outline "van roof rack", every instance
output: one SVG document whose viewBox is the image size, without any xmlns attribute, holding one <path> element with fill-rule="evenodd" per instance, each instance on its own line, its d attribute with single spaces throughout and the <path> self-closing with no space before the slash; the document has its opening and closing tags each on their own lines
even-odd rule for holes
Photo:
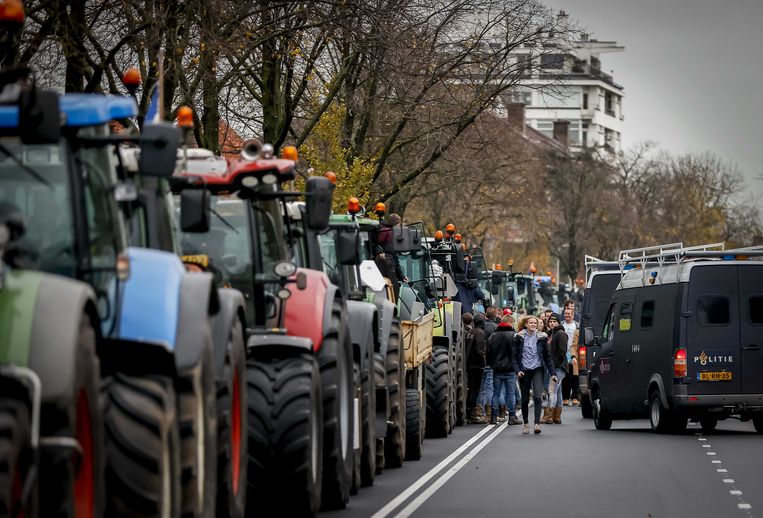
<svg viewBox="0 0 763 518">
<path fill-rule="evenodd" d="M 588 285 L 592 274 L 597 271 L 615 271 L 619 269 L 619 261 L 608 261 L 589 255 L 585 255 L 585 275 L 586 285 Z"/>
<path fill-rule="evenodd" d="M 721 257 L 729 252 L 724 252 L 725 243 L 721 242 L 685 247 L 682 242 L 678 242 L 624 250 L 619 252 L 618 259 L 622 283 L 626 271 L 640 268 L 642 272 L 642 284 L 646 285 L 647 280 L 646 267 L 650 265 L 658 268 L 657 274 L 662 280 L 662 268 L 667 265 L 678 265 L 686 258 L 714 258 Z"/>
</svg>

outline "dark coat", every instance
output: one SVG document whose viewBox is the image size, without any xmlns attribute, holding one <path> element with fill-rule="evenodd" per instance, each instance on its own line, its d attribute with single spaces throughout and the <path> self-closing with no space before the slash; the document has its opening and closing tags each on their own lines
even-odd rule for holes
<svg viewBox="0 0 763 518">
<path fill-rule="evenodd" d="M 489 338 L 487 342 L 486 353 L 486 361 L 487 365 L 492 367 L 495 373 L 510 373 L 514 372 L 512 361 L 512 349 L 515 332 L 512 326 L 507 323 L 503 323 L 497 326 L 496 330 Z"/>
<path fill-rule="evenodd" d="M 548 335 L 542 332 L 537 332 L 538 336 L 537 345 L 537 349 L 543 365 L 551 376 L 555 376 L 556 374 L 551 358 L 548 345 Z M 513 341 L 512 356 L 512 363 L 516 373 L 526 370 L 522 365 L 522 355 L 524 344 L 524 338 L 526 335 L 526 330 L 523 330 L 515 334 Z"/>
<path fill-rule="evenodd" d="M 555 368 L 560 368 L 569 371 L 569 366 L 566 359 L 568 337 L 562 326 L 560 326 L 553 330 L 550 336 L 551 338 L 549 344 L 551 358 Z"/>
<path fill-rule="evenodd" d="M 465 351 L 466 357 L 466 369 L 481 369 L 485 367 L 486 363 L 486 337 L 484 329 L 485 319 L 476 317 L 474 321 L 474 326 L 469 332 L 466 338 L 466 347 Z"/>
<path fill-rule="evenodd" d="M 485 329 L 486 338 L 489 340 L 491 336 L 495 331 L 497 327 L 497 323 L 490 319 L 486 319 L 485 324 L 484 331 Z"/>
</svg>

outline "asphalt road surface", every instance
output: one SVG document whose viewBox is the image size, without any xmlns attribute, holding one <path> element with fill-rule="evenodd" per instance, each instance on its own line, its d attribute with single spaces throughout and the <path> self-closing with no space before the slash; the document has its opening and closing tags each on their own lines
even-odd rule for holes
<svg viewBox="0 0 763 518">
<path fill-rule="evenodd" d="M 763 435 L 756 434 L 751 422 L 743 423 L 733 419 L 719 422 L 716 432 L 703 435 L 698 424 L 691 424 L 683 435 L 657 435 L 652 433 L 647 420 L 615 421 L 611 431 L 595 431 L 592 421 L 580 418 L 579 408 L 565 407 L 562 425 L 544 425 L 541 435 L 521 435 L 521 426 L 460 426 L 446 439 L 426 439 L 423 459 L 377 476 L 375 484 L 352 498 L 346 510 L 320 515 L 333 518 L 370 517 L 451 517 L 474 518 L 486 516 L 610 517 L 763 517 Z"/>
</svg>

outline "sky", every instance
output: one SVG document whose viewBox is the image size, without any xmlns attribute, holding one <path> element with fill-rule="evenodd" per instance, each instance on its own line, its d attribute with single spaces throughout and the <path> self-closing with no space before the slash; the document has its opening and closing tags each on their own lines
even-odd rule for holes
<svg viewBox="0 0 763 518">
<path fill-rule="evenodd" d="M 626 149 L 641 141 L 654 141 L 663 149 L 675 154 L 710 151 L 722 158 L 738 165 L 749 187 L 759 200 L 763 198 L 763 130 L 763 0 L 540 0 L 555 11 L 563 9 L 583 28 L 600 41 L 615 41 L 625 47 L 625 52 L 601 55 L 602 71 L 613 73 L 613 79 L 625 88 L 623 107 L 625 118 L 623 142 Z"/>
</svg>

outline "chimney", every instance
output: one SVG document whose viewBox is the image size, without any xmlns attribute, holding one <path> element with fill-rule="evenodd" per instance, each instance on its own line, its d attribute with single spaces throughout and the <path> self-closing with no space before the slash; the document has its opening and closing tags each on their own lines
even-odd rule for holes
<svg viewBox="0 0 763 518">
<path fill-rule="evenodd" d="M 516 131 L 524 135 L 526 123 L 525 118 L 525 104 L 521 102 L 515 102 L 513 103 L 509 103 L 507 107 L 507 119 L 511 128 Z"/>
<path fill-rule="evenodd" d="M 554 139 L 561 143 L 565 148 L 569 146 L 569 121 L 563 121 L 554 121 L 553 126 L 553 135 Z"/>
</svg>

